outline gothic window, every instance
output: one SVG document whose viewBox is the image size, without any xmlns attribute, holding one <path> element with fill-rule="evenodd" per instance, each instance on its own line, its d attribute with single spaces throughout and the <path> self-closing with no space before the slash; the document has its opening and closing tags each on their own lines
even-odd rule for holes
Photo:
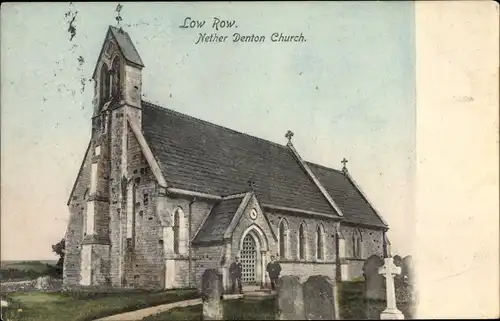
<svg viewBox="0 0 500 321">
<path fill-rule="evenodd" d="M 100 78 L 100 107 L 102 107 L 109 99 L 109 82 L 110 82 L 108 69 L 106 65 L 106 64 L 103 63 L 101 67 Z"/>
<path fill-rule="evenodd" d="M 180 215 L 179 210 L 176 210 L 174 214 L 173 234 L 174 244 L 174 252 L 175 254 L 179 254 L 180 233 L 179 229 L 180 225 Z"/>
<path fill-rule="evenodd" d="M 119 57 L 118 56 L 113 60 L 111 74 L 112 72 L 112 85 L 111 92 L 112 98 L 120 98 L 121 90 L 121 62 Z"/>
<path fill-rule="evenodd" d="M 322 225 L 318 225 L 317 227 L 316 234 L 316 252 L 317 259 L 321 260 L 324 259 L 324 229 Z"/>
<path fill-rule="evenodd" d="M 353 237 L 352 241 L 353 247 L 353 257 L 358 258 L 362 258 L 362 252 L 361 254 L 362 244 L 362 239 L 360 231 L 357 228 L 353 233 Z"/>
<path fill-rule="evenodd" d="M 288 240 L 288 225 L 286 221 L 287 220 L 282 219 L 280 222 L 279 227 L 279 256 L 281 259 L 285 259 L 287 255 L 288 245 L 287 238 Z"/>
<path fill-rule="evenodd" d="M 299 235 L 298 239 L 299 247 L 299 259 L 305 259 L 305 255 L 306 249 L 305 250 L 306 245 L 305 224 L 303 223 L 302 222 L 299 228 Z"/>
</svg>

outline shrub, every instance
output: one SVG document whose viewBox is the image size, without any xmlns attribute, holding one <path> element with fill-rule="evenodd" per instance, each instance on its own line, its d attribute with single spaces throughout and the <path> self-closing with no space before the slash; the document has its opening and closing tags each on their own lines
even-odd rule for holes
<svg viewBox="0 0 500 321">
<path fill-rule="evenodd" d="M 39 272 L 32 269 L 25 270 L 21 270 L 13 268 L 9 268 L 5 269 L 1 269 L 0 272 L 0 279 L 4 281 L 8 280 L 29 279 L 35 279 L 40 276 L 44 275 L 44 273 Z"/>
</svg>

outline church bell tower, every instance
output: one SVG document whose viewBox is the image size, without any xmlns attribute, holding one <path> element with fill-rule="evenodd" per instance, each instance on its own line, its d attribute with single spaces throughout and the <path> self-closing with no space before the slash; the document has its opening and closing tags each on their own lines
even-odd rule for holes
<svg viewBox="0 0 500 321">
<path fill-rule="evenodd" d="M 92 160 L 85 219 L 84 236 L 81 253 L 81 285 L 102 285 L 123 286 L 123 275 L 125 240 L 123 231 L 126 227 L 125 223 L 127 184 L 129 175 L 127 168 L 128 122 L 134 122 L 141 128 L 141 71 L 144 65 L 128 34 L 123 30 L 110 26 L 107 33 L 93 74 L 94 92 L 91 143 Z"/>
</svg>

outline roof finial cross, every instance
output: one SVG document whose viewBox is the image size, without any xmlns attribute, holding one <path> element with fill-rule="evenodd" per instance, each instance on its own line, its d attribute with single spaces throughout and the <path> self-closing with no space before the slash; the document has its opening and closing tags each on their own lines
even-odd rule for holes
<svg viewBox="0 0 500 321">
<path fill-rule="evenodd" d="M 348 160 L 344 157 L 341 162 L 343 164 L 343 168 L 341 169 L 346 170 L 347 170 L 346 165 L 347 162 L 348 164 Z"/>
<path fill-rule="evenodd" d="M 291 143 L 291 139 L 294 135 L 294 133 L 290 130 L 288 130 L 285 135 L 285 136 L 288 140 L 289 143 Z"/>
</svg>

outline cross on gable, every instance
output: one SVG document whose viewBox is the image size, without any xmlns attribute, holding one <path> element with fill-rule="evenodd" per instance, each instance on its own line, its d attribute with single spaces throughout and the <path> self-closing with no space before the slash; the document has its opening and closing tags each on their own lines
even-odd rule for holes
<svg viewBox="0 0 500 321">
<path fill-rule="evenodd" d="M 289 141 L 290 142 L 292 137 L 294 136 L 294 133 L 290 130 L 288 130 L 285 135 L 285 136 Z"/>
<path fill-rule="evenodd" d="M 344 168 L 346 167 L 346 163 L 349 161 L 345 158 L 342 158 L 344 159 L 340 162 L 342 163 Z"/>
<path fill-rule="evenodd" d="M 248 179 L 250 180 L 247 180 L 248 186 L 253 190 L 255 185 L 255 181 L 252 180 L 252 179 Z"/>
<path fill-rule="evenodd" d="M 387 261 L 383 266 L 379 268 L 379 274 L 383 275 L 387 278 L 392 278 L 394 274 L 395 275 L 399 275 L 401 272 L 401 267 L 399 267 L 393 264 L 393 263 L 392 259 L 387 265 Z"/>
</svg>

